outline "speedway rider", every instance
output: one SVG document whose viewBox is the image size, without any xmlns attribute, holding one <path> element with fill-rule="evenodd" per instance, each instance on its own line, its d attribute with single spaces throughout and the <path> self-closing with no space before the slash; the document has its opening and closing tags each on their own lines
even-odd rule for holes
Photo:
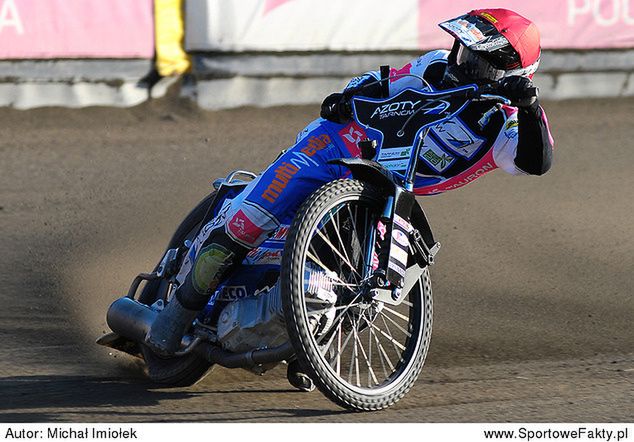
<svg viewBox="0 0 634 442">
<path fill-rule="evenodd" d="M 358 142 L 365 137 L 364 129 L 351 119 L 348 97 L 353 94 L 379 98 L 394 95 L 408 87 L 420 89 L 424 87 L 419 77 L 423 77 L 434 89 L 445 89 L 467 84 L 486 84 L 497 82 L 497 93 L 511 99 L 512 105 L 495 109 L 490 101 L 473 101 L 457 116 L 433 128 L 425 140 L 415 184 L 415 194 L 434 194 L 459 187 L 498 167 L 514 175 L 541 175 L 550 169 L 553 143 L 544 111 L 540 106 L 531 80 L 539 64 L 540 52 L 539 31 L 531 21 L 507 9 L 483 9 L 474 11 L 438 25 L 455 38 L 451 51 L 437 50 L 425 54 L 399 70 L 391 69 L 389 81 L 377 82 L 381 77 L 376 71 L 352 79 L 344 92 L 330 95 L 322 103 L 321 117 L 310 124 L 299 134 L 295 145 L 287 150 L 238 196 L 232 200 L 229 210 L 218 216 L 203 228 L 194 243 L 196 260 L 186 258 L 177 277 L 180 284 L 173 297 L 151 326 L 145 342 L 157 353 L 169 356 L 178 350 L 183 335 L 199 312 L 206 306 L 216 287 L 234 266 L 242 261 L 250 249 L 255 248 L 283 223 L 288 224 L 303 201 L 323 184 L 347 176 L 349 172 L 344 166 L 327 163 L 331 159 L 361 156 Z M 391 155 L 379 152 L 378 161 L 390 168 Z"/>
</svg>

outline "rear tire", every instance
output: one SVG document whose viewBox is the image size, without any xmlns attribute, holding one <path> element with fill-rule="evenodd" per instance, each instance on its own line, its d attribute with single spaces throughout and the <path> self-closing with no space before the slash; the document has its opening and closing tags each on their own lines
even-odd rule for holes
<svg viewBox="0 0 634 442">
<path fill-rule="evenodd" d="M 213 364 L 194 354 L 190 354 L 179 357 L 162 357 L 152 352 L 147 346 L 140 344 L 141 350 L 146 363 L 148 377 L 154 382 L 168 386 L 177 387 L 185 387 L 190 386 L 201 380 L 211 371 Z M 216 194 L 214 191 L 200 202 L 187 216 L 181 223 L 171 238 L 166 250 L 179 247 L 187 240 L 193 240 L 201 227 L 202 221 Z M 150 306 L 159 299 L 165 299 L 169 286 L 168 282 L 163 279 L 157 279 L 148 282 L 143 289 L 138 301 Z M 154 271 L 159 267 L 159 262 Z"/>
<path fill-rule="evenodd" d="M 364 256 L 374 240 L 372 232 L 376 230 L 376 221 L 382 212 L 385 200 L 380 191 L 367 183 L 354 180 L 338 180 L 325 185 L 312 195 L 300 208 L 289 230 L 281 271 L 283 305 L 289 337 L 303 371 L 312 379 L 323 394 L 342 407 L 358 411 L 372 411 L 386 408 L 394 404 L 409 391 L 420 374 L 430 342 L 432 323 L 432 293 L 428 270 L 424 269 L 410 291 L 402 295 L 403 302 L 395 307 L 361 295 L 364 278 Z M 307 292 L 312 285 L 336 294 L 336 302 L 333 307 L 332 297 Z M 323 285 L 325 275 L 330 275 L 331 288 L 325 289 Z"/>
</svg>

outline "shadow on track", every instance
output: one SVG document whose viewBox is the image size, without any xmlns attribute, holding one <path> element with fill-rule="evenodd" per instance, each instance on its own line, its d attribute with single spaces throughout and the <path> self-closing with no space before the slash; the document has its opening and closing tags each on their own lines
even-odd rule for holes
<svg viewBox="0 0 634 442">
<path fill-rule="evenodd" d="M 254 397 L 275 403 L 273 399 L 281 394 L 306 394 L 294 391 L 275 389 L 245 389 L 224 390 L 176 389 L 164 388 L 143 380 L 84 376 L 15 376 L 0 378 L 0 394 L 4 399 L 0 404 L 0 422 L 60 422 L 77 421 L 77 414 L 85 421 L 116 421 L 121 419 L 131 422 L 155 422 L 181 420 L 186 421 L 214 421 L 237 422 L 265 420 L 277 417 L 283 418 L 296 417 L 308 418 L 347 414 L 345 410 L 337 411 L 318 409 L 270 408 L 266 410 L 260 407 L 236 409 L 228 415 L 225 402 L 243 401 L 245 397 Z M 182 412 L 174 411 L 175 405 L 181 408 Z M 214 404 L 219 404 L 219 409 L 214 410 Z"/>
</svg>

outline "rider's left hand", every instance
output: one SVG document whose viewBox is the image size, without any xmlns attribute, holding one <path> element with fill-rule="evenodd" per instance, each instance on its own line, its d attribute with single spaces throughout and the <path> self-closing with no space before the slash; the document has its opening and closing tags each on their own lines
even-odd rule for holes
<svg viewBox="0 0 634 442">
<path fill-rule="evenodd" d="M 346 96 L 341 93 L 334 93 L 325 98 L 321 106 L 321 110 L 320 115 L 321 117 L 330 121 L 342 124 L 347 123 L 351 118 L 351 111 L 349 102 Z"/>
<path fill-rule="evenodd" d="M 501 79 L 498 83 L 498 93 L 511 100 L 511 104 L 516 107 L 531 107 L 537 100 L 537 90 L 531 80 L 528 78 L 520 76 L 511 76 Z"/>
</svg>

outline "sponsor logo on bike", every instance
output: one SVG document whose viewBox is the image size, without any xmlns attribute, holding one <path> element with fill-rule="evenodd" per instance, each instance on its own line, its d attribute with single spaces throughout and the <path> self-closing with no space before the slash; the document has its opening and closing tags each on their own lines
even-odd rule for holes
<svg viewBox="0 0 634 442">
<path fill-rule="evenodd" d="M 247 291 L 246 286 L 223 286 L 220 292 L 220 295 L 218 299 L 220 301 L 232 301 L 243 298 L 247 297 Z"/>
<path fill-rule="evenodd" d="M 409 162 L 408 158 L 404 160 L 379 160 L 383 167 L 384 167 L 388 170 L 393 171 L 402 171 L 406 169 L 409 163 Z"/>
<path fill-rule="evenodd" d="M 485 144 L 486 139 L 476 136 L 458 117 L 454 119 L 435 125 L 432 130 L 434 134 L 443 145 L 452 151 L 466 158 L 470 158 Z M 429 141 L 426 138 L 425 143 Z"/>
<path fill-rule="evenodd" d="M 392 258 L 396 260 L 402 264 L 404 267 L 407 263 L 408 257 L 408 252 L 398 247 L 392 247 L 390 253 L 390 258 Z"/>
<path fill-rule="evenodd" d="M 410 232 L 410 231 L 412 227 L 410 223 L 397 214 L 395 214 L 394 217 L 394 222 L 399 226 L 405 230 L 406 232 Z"/>
<path fill-rule="evenodd" d="M 417 112 L 423 112 L 424 114 L 435 115 L 440 114 L 450 107 L 450 103 L 444 100 L 425 100 L 423 103 L 421 99 L 416 101 L 405 100 L 405 101 L 391 103 L 377 106 L 371 117 L 372 118 L 378 117 L 380 119 L 395 117 L 404 117 L 409 116 Z"/>
<path fill-rule="evenodd" d="M 401 276 L 404 276 L 406 272 L 406 271 L 401 265 L 396 262 L 392 261 L 389 261 L 388 264 L 388 268 L 391 269 Z"/>
<path fill-rule="evenodd" d="M 441 171 L 445 170 L 453 162 L 454 158 L 445 153 L 438 154 L 431 149 L 429 149 L 422 154 L 422 157 L 426 159 L 430 163 L 433 165 L 436 170 Z"/>
<path fill-rule="evenodd" d="M 405 247 L 409 247 L 409 240 L 406 234 L 401 231 L 397 229 L 394 229 L 392 233 L 393 238 L 397 241 L 396 242 Z"/>
<path fill-rule="evenodd" d="M 381 105 L 377 107 L 371 116 L 371 118 L 379 117 L 379 119 L 382 119 L 399 116 L 408 116 L 414 113 L 415 108 L 421 103 L 421 100 L 413 101 L 406 100 L 408 101 L 404 101 Z"/>
<path fill-rule="evenodd" d="M 379 153 L 378 160 L 387 160 L 400 159 L 409 157 L 410 153 L 411 153 L 412 147 L 398 147 L 394 148 L 381 149 Z"/>
</svg>

